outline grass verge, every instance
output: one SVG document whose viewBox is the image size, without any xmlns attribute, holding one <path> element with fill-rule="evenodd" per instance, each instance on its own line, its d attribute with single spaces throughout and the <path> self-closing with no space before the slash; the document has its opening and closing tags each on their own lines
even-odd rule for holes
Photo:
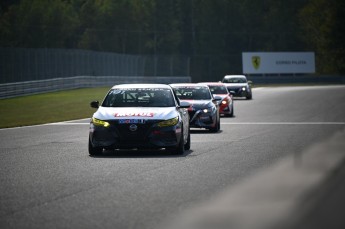
<svg viewBox="0 0 345 229">
<path fill-rule="evenodd" d="M 40 124 L 63 121 L 86 118 L 91 117 L 95 110 L 95 109 L 90 108 L 90 102 L 94 100 L 102 101 L 105 95 L 110 88 L 108 87 L 103 87 L 99 88 L 89 88 L 63 91 L 19 97 L 7 99 L 0 99 L 0 128 L 6 128 L 24 126 Z M 262 84 L 254 84 L 253 87 L 300 86 L 305 86 L 309 84 L 266 85 Z"/>
<path fill-rule="evenodd" d="M 94 100 L 102 101 L 105 95 L 110 88 L 109 87 L 103 88 L 89 88 L 47 93 L 13 98 L 5 99 L 0 99 L 0 128 L 5 128 L 23 126 L 40 124 L 86 118 L 91 117 L 95 110 L 90 107 L 90 102 Z"/>
</svg>

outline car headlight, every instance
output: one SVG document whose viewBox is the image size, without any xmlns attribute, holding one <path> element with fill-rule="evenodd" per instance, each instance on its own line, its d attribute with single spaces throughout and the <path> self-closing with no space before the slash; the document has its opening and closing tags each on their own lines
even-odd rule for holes
<svg viewBox="0 0 345 229">
<path fill-rule="evenodd" d="M 161 127 L 174 126 L 178 123 L 179 119 L 178 115 L 177 117 L 167 120 L 160 122 L 156 125 L 159 127 Z"/>
<path fill-rule="evenodd" d="M 225 100 L 224 99 L 221 103 L 225 105 L 226 103 L 227 105 L 227 101 Z"/>
<path fill-rule="evenodd" d="M 212 109 L 210 108 L 206 108 L 202 110 L 204 114 L 205 113 L 211 113 L 212 111 Z"/>
<path fill-rule="evenodd" d="M 93 117 L 92 119 L 92 123 L 97 126 L 109 127 L 110 126 L 109 122 L 103 121 Z"/>
<path fill-rule="evenodd" d="M 242 87 L 242 91 L 246 91 L 246 87 Z"/>
</svg>

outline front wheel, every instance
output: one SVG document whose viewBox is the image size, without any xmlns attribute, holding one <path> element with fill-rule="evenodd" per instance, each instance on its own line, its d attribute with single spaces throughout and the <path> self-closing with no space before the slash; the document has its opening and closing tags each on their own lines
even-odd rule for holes
<svg viewBox="0 0 345 229">
<path fill-rule="evenodd" d="M 174 148 L 172 148 L 173 153 L 179 155 L 183 155 L 185 152 L 184 138 L 183 133 L 183 128 L 181 128 L 182 130 L 180 140 L 178 145 Z"/>
<path fill-rule="evenodd" d="M 215 126 L 215 127 L 209 129 L 211 133 L 212 132 L 215 133 L 219 131 L 220 129 L 220 119 L 218 116 L 217 122 Z"/>
<path fill-rule="evenodd" d="M 232 117 L 234 116 L 234 107 L 232 104 L 231 109 L 231 113 L 225 116 Z"/>
<path fill-rule="evenodd" d="M 88 147 L 89 155 L 94 156 L 101 155 L 103 150 L 101 147 L 93 147 L 90 138 L 89 140 Z"/>
<path fill-rule="evenodd" d="M 187 142 L 184 146 L 185 151 L 186 150 L 190 150 L 191 144 L 190 136 L 190 132 L 188 132 L 188 135 Z"/>
</svg>

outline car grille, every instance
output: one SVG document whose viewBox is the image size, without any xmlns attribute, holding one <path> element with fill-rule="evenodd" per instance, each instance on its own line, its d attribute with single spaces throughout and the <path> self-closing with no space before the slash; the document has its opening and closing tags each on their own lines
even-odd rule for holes
<svg viewBox="0 0 345 229">
<path fill-rule="evenodd" d="M 148 134 L 151 132 L 152 126 L 157 122 L 152 122 L 152 121 L 144 123 L 136 124 L 137 128 L 135 131 L 130 130 L 130 126 L 133 124 L 119 124 L 117 121 L 113 123 L 112 128 L 115 132 L 119 140 L 124 143 L 129 142 L 127 143 L 135 141 L 136 143 L 143 142 L 147 141 Z"/>
<path fill-rule="evenodd" d="M 227 87 L 228 91 L 231 92 L 229 91 L 234 91 L 236 94 L 240 92 L 240 89 L 243 87 Z"/>
</svg>

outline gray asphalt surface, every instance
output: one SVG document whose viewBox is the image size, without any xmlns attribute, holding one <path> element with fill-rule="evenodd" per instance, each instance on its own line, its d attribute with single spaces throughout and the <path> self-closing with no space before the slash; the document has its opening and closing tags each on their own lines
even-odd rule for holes
<svg viewBox="0 0 345 229">
<path fill-rule="evenodd" d="M 235 188 L 249 177 L 276 164 L 287 156 L 293 156 L 298 159 L 301 153 L 313 145 L 345 129 L 345 86 L 327 86 L 325 87 L 308 87 L 258 88 L 253 91 L 253 100 L 235 100 L 235 118 L 221 118 L 221 132 L 213 134 L 203 130 L 193 129 L 191 150 L 182 156 L 168 155 L 163 151 L 125 152 L 107 152 L 103 157 L 89 157 L 87 150 L 88 126 L 86 120 L 30 127 L 0 130 L 0 228 L 161 228 L 163 224 L 205 201 L 210 201 L 225 190 Z"/>
</svg>

